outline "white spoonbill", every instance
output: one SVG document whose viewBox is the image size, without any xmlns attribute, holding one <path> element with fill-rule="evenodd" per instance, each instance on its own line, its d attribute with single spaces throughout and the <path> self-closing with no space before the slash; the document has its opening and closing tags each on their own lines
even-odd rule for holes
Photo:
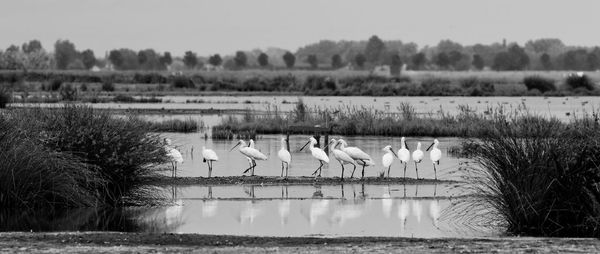
<svg viewBox="0 0 600 254">
<path fill-rule="evenodd" d="M 282 178 L 284 174 L 284 163 L 286 171 L 285 175 L 286 179 L 288 177 L 289 169 L 289 165 L 291 161 L 291 155 L 287 148 L 286 138 L 282 138 L 281 141 L 281 148 L 278 153 L 278 158 L 282 161 L 281 176 Z"/>
<path fill-rule="evenodd" d="M 442 155 L 441 150 L 438 148 L 439 142 L 437 139 L 434 139 L 434 142 L 425 150 L 428 151 L 431 149 L 430 156 L 430 158 L 433 164 L 434 170 L 435 179 L 437 180 L 437 173 L 436 164 L 438 164 L 438 166 Z"/>
<path fill-rule="evenodd" d="M 207 149 L 203 145 L 202 150 L 203 162 L 207 163 L 209 171 L 208 174 L 209 179 L 211 176 L 213 165 L 212 165 L 214 161 L 218 161 L 218 157 L 216 153 L 211 149 Z"/>
<path fill-rule="evenodd" d="M 410 158 L 411 155 L 405 140 L 405 137 L 402 137 L 401 140 L 401 147 L 398 151 L 397 155 L 399 160 L 404 164 L 404 178 L 406 178 L 406 173 L 407 163 L 409 162 Z"/>
<path fill-rule="evenodd" d="M 317 142 L 315 138 L 310 136 L 309 141 L 299 150 L 301 151 L 308 145 L 310 144 L 309 148 L 313 157 L 315 157 L 320 162 L 320 166 L 311 174 L 314 175 L 318 172 L 320 173 L 318 175 L 320 178 L 323 165 L 323 163 L 329 163 L 329 158 L 325 152 L 321 149 L 314 146 Z"/>
<path fill-rule="evenodd" d="M 419 179 L 417 165 L 423 160 L 424 154 L 422 150 L 421 149 L 421 143 L 419 142 L 418 141 L 416 150 L 412 152 L 412 158 L 415 164 L 415 168 L 417 176 L 417 179 Z"/>
<path fill-rule="evenodd" d="M 338 140 L 340 144 L 340 150 L 346 153 L 347 154 L 356 161 L 358 162 L 358 164 L 363 166 L 362 169 L 362 177 L 360 178 L 364 178 L 364 170 L 365 166 L 372 165 L 374 165 L 374 163 L 369 155 L 364 152 L 360 149 L 356 147 L 346 147 L 347 145 L 346 141 L 342 139 Z M 354 171 L 353 172 L 351 176 L 352 177 L 353 177 Z"/>
<path fill-rule="evenodd" d="M 171 146 L 171 140 L 167 138 L 164 139 L 165 143 L 164 149 L 165 147 L 166 154 L 170 161 L 172 165 L 172 177 L 176 177 L 177 165 L 179 163 L 183 163 L 183 158 L 181 153 L 175 148 Z"/>
<path fill-rule="evenodd" d="M 349 155 L 342 151 L 338 149 L 339 144 L 340 145 L 339 141 L 335 140 L 336 139 L 331 139 L 330 143 L 331 151 L 332 152 L 334 157 L 340 164 L 342 168 L 341 175 L 341 179 L 343 182 L 344 170 L 344 164 L 352 164 L 354 167 L 353 173 L 356 168 L 356 163 L 355 165 L 354 161 Z"/>
<path fill-rule="evenodd" d="M 391 165 L 392 164 L 395 157 L 397 157 L 396 153 L 395 153 L 390 145 L 386 145 L 382 150 L 386 152 L 383 156 L 382 159 L 382 163 L 384 167 L 384 171 L 386 167 L 388 171 L 388 178 L 390 177 L 390 173 Z"/>
<path fill-rule="evenodd" d="M 238 146 L 240 146 L 239 151 L 245 156 L 251 159 L 252 161 L 252 166 L 247 169 L 242 173 L 244 173 L 248 172 L 251 168 L 252 170 L 251 175 L 254 176 L 254 169 L 256 166 L 256 160 L 267 160 L 267 156 L 262 153 L 261 152 L 254 148 L 248 147 L 245 141 L 243 140 L 239 140 L 235 146 L 230 149 L 230 151 L 231 151 Z"/>
<path fill-rule="evenodd" d="M 253 139 L 250 139 L 248 145 L 248 147 L 253 148 L 255 148 L 255 143 Z M 250 157 L 246 157 L 249 163 L 249 166 L 252 167 L 253 165 L 253 161 Z"/>
</svg>

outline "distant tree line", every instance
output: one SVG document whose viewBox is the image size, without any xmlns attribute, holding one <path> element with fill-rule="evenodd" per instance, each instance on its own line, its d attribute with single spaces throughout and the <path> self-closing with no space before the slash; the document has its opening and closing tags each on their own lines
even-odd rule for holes
<svg viewBox="0 0 600 254">
<path fill-rule="evenodd" d="M 187 51 L 181 56 L 172 56 L 170 52 L 158 52 L 153 49 L 136 50 L 124 48 L 110 50 L 105 56 L 99 57 L 90 49 L 79 51 L 74 44 L 68 40 L 57 40 L 51 53 L 46 51 L 39 40 L 32 40 L 19 46 L 13 44 L 0 53 L 0 69 L 19 70 L 17 69 L 32 70 L 57 69 L 62 70 L 89 70 L 96 66 L 100 68 L 108 67 L 115 70 L 188 70 L 204 68 L 222 68 L 234 70 L 249 68 L 292 68 L 315 69 L 336 69 L 348 66 L 353 69 L 370 69 L 378 65 L 389 65 L 393 73 L 398 73 L 403 65 L 412 70 L 443 70 L 456 71 L 489 69 L 501 71 L 508 70 L 600 70 L 600 47 L 581 47 L 567 46 L 557 38 L 531 40 L 521 46 L 515 43 L 501 43 L 466 45 L 444 39 L 434 46 L 419 47 L 416 43 L 405 43 L 399 40 L 385 41 L 374 35 L 365 41 L 336 41 L 324 40 L 299 48 L 295 53 L 281 49 L 271 48 L 266 50 L 238 51 L 231 55 L 222 56 L 218 54 L 207 56 L 198 56 L 194 51 Z"/>
</svg>

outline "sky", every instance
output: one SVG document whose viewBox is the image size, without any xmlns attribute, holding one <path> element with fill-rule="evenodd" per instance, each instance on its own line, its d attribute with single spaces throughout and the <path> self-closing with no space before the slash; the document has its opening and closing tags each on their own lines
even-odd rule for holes
<svg viewBox="0 0 600 254">
<path fill-rule="evenodd" d="M 160 52 L 169 51 L 174 55 L 182 55 L 184 51 L 191 50 L 202 56 L 217 53 L 227 55 L 239 50 L 265 49 L 269 47 L 278 47 L 294 51 L 304 45 L 322 40 L 365 40 L 374 34 L 385 40 L 415 41 L 419 46 L 436 45 L 441 39 L 450 39 L 466 45 L 499 42 L 505 37 L 508 41 L 522 44 L 531 39 L 544 38 L 559 38 L 567 45 L 590 46 L 600 45 L 600 33 L 598 27 L 600 23 L 600 0 L 561 1 L 551 0 L 280 0 L 32 0 L 0 0 L 0 49 L 4 49 L 13 44 L 19 45 L 32 39 L 39 39 L 47 50 L 52 51 L 54 42 L 59 39 L 67 39 L 74 43 L 79 51 L 90 48 L 98 55 L 115 48 L 130 48 L 136 50 L 152 48 Z"/>
</svg>

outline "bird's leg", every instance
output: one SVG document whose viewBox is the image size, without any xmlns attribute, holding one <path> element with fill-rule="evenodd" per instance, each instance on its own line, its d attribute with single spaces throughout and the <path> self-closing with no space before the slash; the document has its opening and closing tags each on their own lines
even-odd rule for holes
<svg viewBox="0 0 600 254">
<path fill-rule="evenodd" d="M 417 162 L 415 162 L 415 167 L 417 178 L 416 177 L 417 181 L 419 178 L 418 173 Z"/>
<path fill-rule="evenodd" d="M 342 169 L 341 172 L 341 181 L 343 181 L 344 177 L 344 166 L 342 162 L 341 164 Z"/>
<path fill-rule="evenodd" d="M 253 165 L 252 168 L 252 172 L 251 176 L 254 176 L 254 170 L 257 164 L 256 164 L 255 160 L 252 160 Z"/>
<path fill-rule="evenodd" d="M 407 163 L 403 163 L 404 165 L 404 178 L 406 178 L 406 173 Z"/>
<path fill-rule="evenodd" d="M 367 163 L 363 160 L 361 160 L 361 161 L 363 165 L 362 164 L 363 168 L 362 166 L 362 172 L 361 179 L 365 178 L 364 177 L 364 171 L 366 164 Z"/>
<path fill-rule="evenodd" d="M 171 161 L 172 167 L 172 177 L 175 177 L 175 166 L 173 161 Z"/>
<path fill-rule="evenodd" d="M 320 171 L 319 169 L 319 175 L 317 176 L 321 177 L 322 170 L 323 164 L 323 162 L 321 162 L 321 166 L 319 167 Z"/>
<path fill-rule="evenodd" d="M 391 164 L 388 168 L 388 177 L 389 179 L 390 175 Z"/>
<path fill-rule="evenodd" d="M 281 177 L 283 177 L 284 169 L 284 162 L 282 162 L 281 165 Z"/>
<path fill-rule="evenodd" d="M 354 166 L 351 176 L 352 179 L 354 174 L 354 173 L 356 169 L 356 165 L 354 164 L 352 165 Z"/>
<path fill-rule="evenodd" d="M 209 161 L 207 162 L 209 166 L 209 172 L 208 177 L 210 178 L 211 177 L 212 169 L 212 161 Z"/>
<path fill-rule="evenodd" d="M 437 172 L 435 163 L 433 164 L 434 168 L 434 172 L 435 180 L 437 180 Z"/>
</svg>

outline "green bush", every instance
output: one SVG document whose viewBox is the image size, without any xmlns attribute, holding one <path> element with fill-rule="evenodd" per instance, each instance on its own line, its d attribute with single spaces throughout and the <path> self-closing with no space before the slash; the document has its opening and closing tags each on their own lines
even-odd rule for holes
<svg viewBox="0 0 600 254">
<path fill-rule="evenodd" d="M 550 91 L 555 91 L 556 87 L 553 80 L 545 78 L 538 76 L 529 76 L 524 78 L 523 82 L 524 84 L 527 88 L 529 90 L 537 89 L 539 92 L 544 93 Z"/>
<path fill-rule="evenodd" d="M 48 89 L 51 91 L 57 91 L 61 88 L 63 81 L 60 79 L 54 79 L 52 80 L 51 80 L 48 86 Z"/>
<path fill-rule="evenodd" d="M 580 75 L 582 76 L 576 75 L 568 75 L 565 81 L 565 85 L 566 85 L 568 89 L 573 90 L 581 89 L 590 90 L 594 90 L 595 88 L 595 84 L 589 79 L 587 75 Z"/>
<path fill-rule="evenodd" d="M 174 88 L 194 88 L 195 86 L 193 81 L 189 78 L 185 76 L 176 76 L 172 79 L 171 83 Z"/>
<path fill-rule="evenodd" d="M 11 102 L 12 96 L 11 97 L 11 92 L 6 86 L 0 85 L 0 108 L 6 108 L 6 105 Z"/>
</svg>

